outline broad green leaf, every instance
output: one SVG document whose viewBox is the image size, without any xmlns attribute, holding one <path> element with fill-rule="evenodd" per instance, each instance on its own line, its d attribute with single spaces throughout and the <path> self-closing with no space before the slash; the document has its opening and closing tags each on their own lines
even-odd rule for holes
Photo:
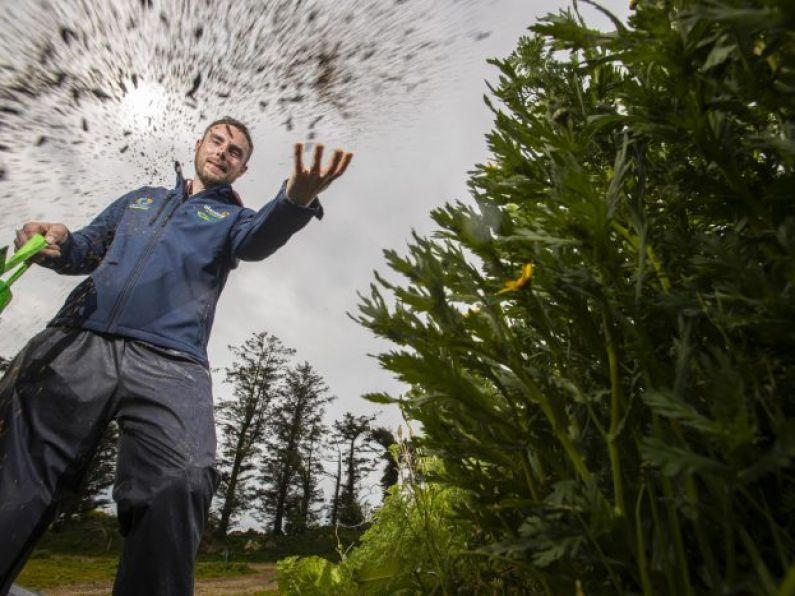
<svg viewBox="0 0 795 596">
<path fill-rule="evenodd" d="M 364 399 L 373 403 L 386 404 L 390 404 L 401 403 L 401 400 L 393 397 L 385 393 L 368 393 L 361 396 Z"/>
<path fill-rule="evenodd" d="M 728 60 L 731 55 L 737 51 L 737 46 L 728 37 L 724 37 L 713 47 L 702 68 L 705 71 L 723 64 Z"/>
<path fill-rule="evenodd" d="M 654 411 L 662 416 L 682 422 L 682 423 L 707 433 L 715 433 L 720 432 L 716 424 L 701 414 L 689 404 L 675 397 L 672 392 L 661 390 L 650 390 L 642 394 L 643 401 Z"/>
<path fill-rule="evenodd" d="M 369 563 L 357 569 L 354 573 L 354 580 L 360 583 L 365 583 L 382 582 L 394 578 L 401 570 L 401 566 L 397 555 L 385 558 L 376 563 Z"/>
<path fill-rule="evenodd" d="M 729 471 L 726 465 L 712 458 L 695 453 L 686 448 L 672 445 L 661 440 L 646 437 L 639 448 L 644 461 L 653 466 L 660 468 L 664 475 L 671 477 L 694 474 L 724 474 Z"/>
</svg>

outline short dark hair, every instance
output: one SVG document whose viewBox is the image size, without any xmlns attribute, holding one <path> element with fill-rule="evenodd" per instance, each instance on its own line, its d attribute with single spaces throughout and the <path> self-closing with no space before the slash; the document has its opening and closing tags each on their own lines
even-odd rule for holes
<svg viewBox="0 0 795 596">
<path fill-rule="evenodd" d="M 217 125 L 224 125 L 233 126 L 241 131 L 245 137 L 249 145 L 249 154 L 246 159 L 246 162 L 253 152 L 253 144 L 250 133 L 246 125 L 240 121 L 230 116 L 225 116 L 212 122 L 205 128 L 202 139 L 204 138 L 211 128 Z"/>
</svg>

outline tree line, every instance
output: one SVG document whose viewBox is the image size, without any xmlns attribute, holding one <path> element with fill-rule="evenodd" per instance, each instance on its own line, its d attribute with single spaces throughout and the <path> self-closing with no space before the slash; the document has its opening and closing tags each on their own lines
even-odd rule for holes
<svg viewBox="0 0 795 596">
<path fill-rule="evenodd" d="M 225 382 L 232 386 L 232 398 L 216 400 L 216 427 L 219 439 L 216 467 L 219 480 L 211 514 L 210 527 L 216 537 L 224 537 L 243 519 L 259 522 L 261 529 L 274 535 L 300 534 L 309 527 L 323 524 L 355 526 L 364 522 L 362 480 L 383 465 L 381 484 L 384 491 L 397 480 L 397 469 L 388 451 L 395 440 L 390 430 L 374 425 L 375 416 L 346 412 L 330 424 L 325 421 L 326 409 L 335 399 L 323 379 L 308 362 L 293 364 L 294 350 L 285 346 L 275 335 L 262 331 L 251 335 L 242 345 L 228 347 L 234 356 L 233 363 L 222 371 Z M 109 504 L 109 489 L 114 481 L 119 430 L 115 422 L 107 428 L 78 491 L 62 500 L 55 524 L 81 519 L 90 511 Z M 0 374 L 5 374 L 12 362 L 0 356 Z M 324 479 L 333 489 L 327 497 L 322 490 Z"/>
<path fill-rule="evenodd" d="M 272 534 L 298 533 L 325 520 L 332 524 L 357 525 L 364 520 L 360 498 L 360 480 L 375 468 L 377 453 L 395 441 L 388 429 L 374 427 L 374 416 L 358 416 L 348 412 L 328 426 L 324 421 L 327 406 L 335 399 L 322 378 L 307 361 L 293 366 L 289 362 L 295 352 L 270 333 L 254 333 L 243 345 L 230 348 L 235 357 L 234 363 L 225 370 L 226 380 L 233 388 L 233 398 L 216 404 L 216 420 L 221 438 L 218 459 L 220 480 L 217 498 L 217 513 L 213 520 L 217 535 L 225 536 L 235 522 L 246 516 L 256 519 Z M 320 486 L 325 477 L 335 486 L 330 498 L 326 500 Z"/>
</svg>

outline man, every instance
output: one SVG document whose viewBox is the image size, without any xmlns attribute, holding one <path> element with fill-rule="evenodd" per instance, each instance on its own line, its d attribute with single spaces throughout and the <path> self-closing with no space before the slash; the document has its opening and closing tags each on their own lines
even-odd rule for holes
<svg viewBox="0 0 795 596">
<path fill-rule="evenodd" d="M 59 313 L 19 354 L 0 383 L 0 594 L 5 594 L 53 517 L 60 495 L 77 486 L 107 424 L 115 417 L 121 430 L 114 495 L 124 542 L 113 594 L 148 595 L 192 594 L 194 562 L 217 479 L 214 469 L 215 441 L 211 387 L 206 348 L 217 300 L 228 275 L 240 260 L 260 260 L 274 252 L 313 217 L 323 217 L 317 195 L 345 172 L 353 156 L 336 149 L 327 169 L 321 169 L 323 147 L 317 145 L 311 169 L 302 164 L 303 146 L 295 145 L 294 170 L 275 198 L 257 212 L 244 208 L 230 184 L 246 172 L 253 145 L 245 124 L 225 117 L 209 125 L 195 147 L 195 181 L 184 180 L 178 163 L 175 189 L 145 187 L 122 196 L 82 230 L 72 233 L 61 223 L 30 222 L 17 232 L 17 248 L 36 232 L 45 235 L 49 245 L 41 252 L 40 264 L 63 274 L 90 274 L 73 292 Z"/>
</svg>

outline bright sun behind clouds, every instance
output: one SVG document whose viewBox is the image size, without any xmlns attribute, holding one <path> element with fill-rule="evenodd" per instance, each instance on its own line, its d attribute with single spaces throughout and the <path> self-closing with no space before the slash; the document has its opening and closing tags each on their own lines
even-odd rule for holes
<svg viewBox="0 0 795 596">
<path fill-rule="evenodd" d="M 131 81 L 128 90 L 121 101 L 119 107 L 119 123 L 126 129 L 135 132 L 143 132 L 147 130 L 151 130 L 168 111 L 169 98 L 165 88 L 156 83 L 145 81 L 139 81 L 136 87 Z"/>
</svg>

